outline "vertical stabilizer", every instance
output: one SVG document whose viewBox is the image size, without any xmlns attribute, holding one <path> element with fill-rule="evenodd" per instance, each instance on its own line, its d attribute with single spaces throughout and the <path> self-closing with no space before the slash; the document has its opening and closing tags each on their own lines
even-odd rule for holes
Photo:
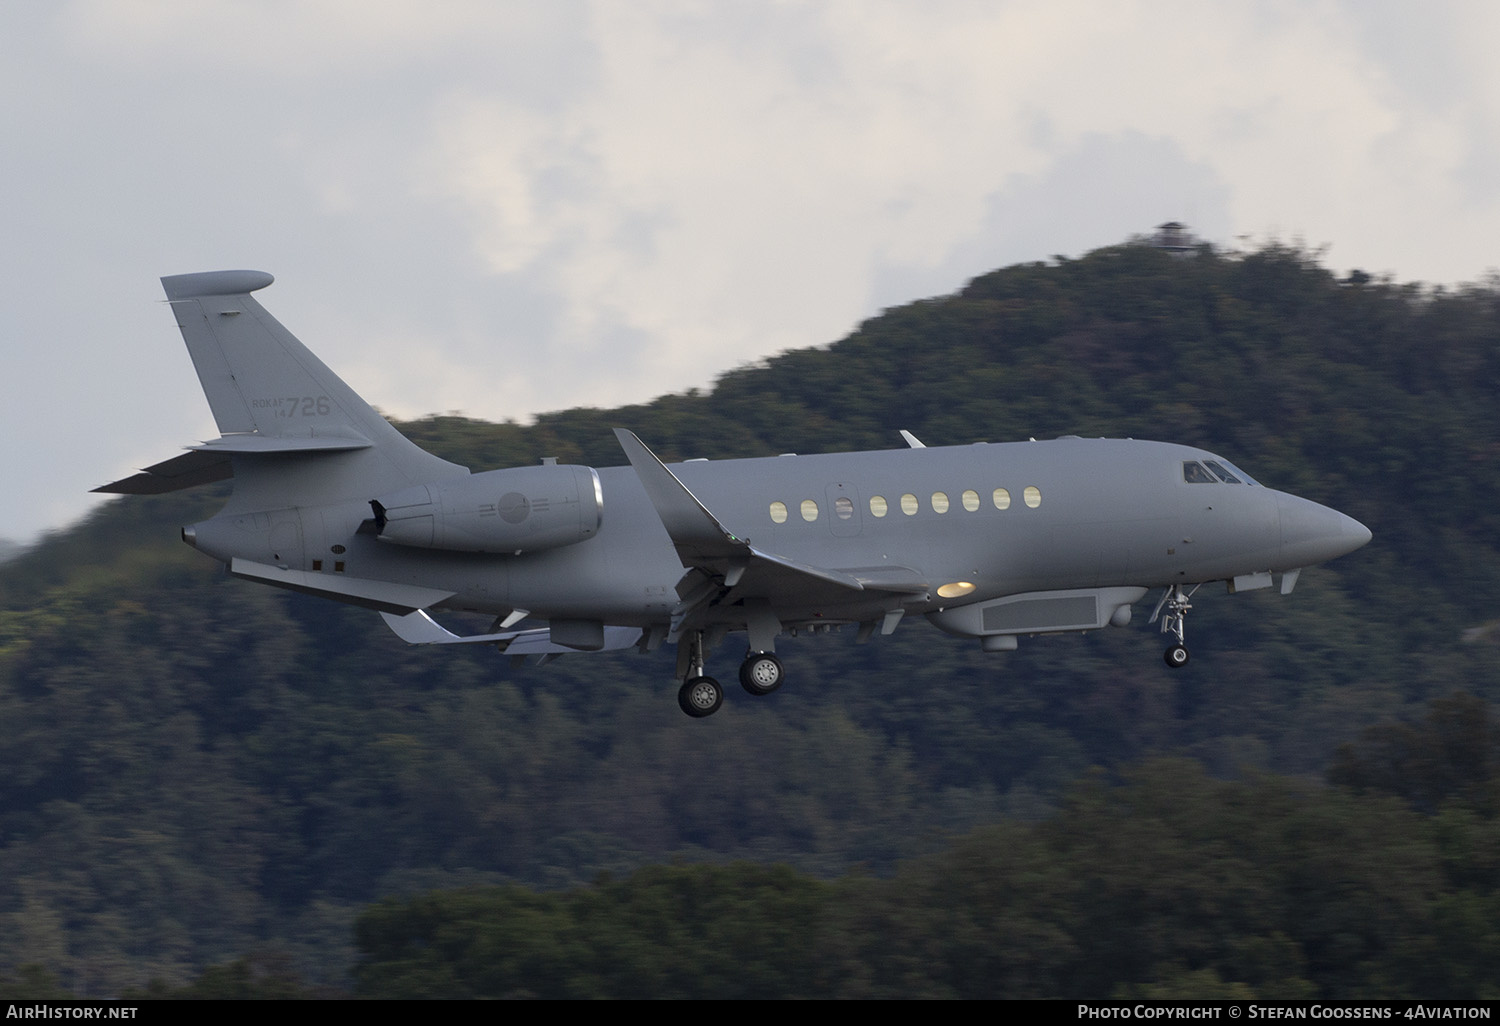
<svg viewBox="0 0 1500 1026">
<path fill-rule="evenodd" d="M 394 487 L 466 474 L 468 470 L 435 457 L 402 436 L 249 294 L 273 283 L 273 275 L 260 271 L 234 270 L 167 276 L 161 280 L 222 437 L 204 448 L 230 452 L 236 484 L 233 507 L 297 505 L 366 498 Z M 295 493 L 277 482 L 296 478 Z"/>
</svg>

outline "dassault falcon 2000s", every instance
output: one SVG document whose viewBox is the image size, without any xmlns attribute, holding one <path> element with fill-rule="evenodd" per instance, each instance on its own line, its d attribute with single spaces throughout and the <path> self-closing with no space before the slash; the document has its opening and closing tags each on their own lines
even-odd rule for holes
<svg viewBox="0 0 1500 1026">
<path fill-rule="evenodd" d="M 486 643 L 519 657 L 676 644 L 680 707 L 692 717 L 708 716 L 722 705 L 723 688 L 705 672 L 705 659 L 730 632 L 748 636 L 740 683 L 755 696 L 781 686 L 784 668 L 773 652 L 779 634 L 857 626 L 860 640 L 893 632 L 908 615 L 920 614 L 946 633 L 978 639 L 987 652 L 1014 649 L 1019 635 L 1085 631 L 1130 622 L 1134 602 L 1161 588 L 1152 618 L 1169 637 L 1168 666 L 1186 664 L 1185 621 L 1193 592 L 1204 582 L 1225 581 L 1232 593 L 1273 586 L 1290 594 L 1301 568 L 1357 550 L 1372 537 L 1366 527 L 1333 509 L 1261 486 L 1222 457 L 1181 444 L 1084 438 L 927 448 L 906 432 L 907 449 L 665 464 L 631 431 L 615 430 L 629 466 L 596 469 L 555 462 L 475 473 L 430 454 L 403 437 L 250 296 L 274 281 L 262 271 L 219 271 L 161 279 L 222 436 L 97 491 L 149 495 L 233 477 L 232 496 L 218 516 L 182 529 L 183 540 L 225 564 L 234 576 L 378 610 L 399 637 L 412 644 Z M 496 617 L 487 633 L 458 637 L 430 618 L 429 610 L 476 610 Z M 513 630 L 528 617 L 547 626 Z"/>
</svg>

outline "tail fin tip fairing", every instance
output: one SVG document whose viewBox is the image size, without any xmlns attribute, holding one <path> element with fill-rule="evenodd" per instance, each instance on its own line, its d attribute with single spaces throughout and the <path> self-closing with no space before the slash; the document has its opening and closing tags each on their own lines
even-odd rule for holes
<svg viewBox="0 0 1500 1026">
<path fill-rule="evenodd" d="M 221 271 L 202 272 L 165 276 L 160 279 L 169 302 L 211 296 L 228 296 L 244 294 L 266 288 L 274 282 L 274 276 L 267 272 L 251 270 L 225 270 Z"/>
</svg>

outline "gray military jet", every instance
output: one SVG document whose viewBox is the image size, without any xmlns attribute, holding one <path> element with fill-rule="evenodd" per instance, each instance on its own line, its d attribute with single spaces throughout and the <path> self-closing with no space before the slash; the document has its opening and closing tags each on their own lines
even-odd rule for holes
<svg viewBox="0 0 1500 1026">
<path fill-rule="evenodd" d="M 631 431 L 615 430 L 630 466 L 597 469 L 554 462 L 475 473 L 431 455 L 403 437 L 250 296 L 274 281 L 262 271 L 219 271 L 161 279 L 222 436 L 96 491 L 151 495 L 233 477 L 233 494 L 218 516 L 182 529 L 183 541 L 225 563 L 234 576 L 378 610 L 401 639 L 413 644 L 485 643 L 518 658 L 676 644 L 680 707 L 691 717 L 710 716 L 723 702 L 723 687 L 705 672 L 705 659 L 729 633 L 745 632 L 748 651 L 738 673 L 745 691 L 762 696 L 781 687 L 784 667 L 773 652 L 779 634 L 857 627 L 860 640 L 893 632 L 906 616 L 919 613 L 946 633 L 978 639 L 987 652 L 1015 649 L 1018 636 L 1083 631 L 1129 623 L 1134 602 L 1161 588 L 1152 618 L 1171 639 L 1164 658 L 1174 668 L 1188 663 L 1184 626 L 1193 593 L 1205 582 L 1225 581 L 1231 593 L 1268 587 L 1291 593 L 1301 568 L 1353 552 L 1372 538 L 1365 526 L 1331 508 L 1261 486 L 1221 456 L 1180 444 L 1083 437 L 928 449 L 904 430 L 907 449 L 665 464 Z M 431 618 L 429 610 L 476 610 L 496 617 L 488 633 L 457 637 Z M 530 617 L 547 627 L 512 629 Z"/>
</svg>

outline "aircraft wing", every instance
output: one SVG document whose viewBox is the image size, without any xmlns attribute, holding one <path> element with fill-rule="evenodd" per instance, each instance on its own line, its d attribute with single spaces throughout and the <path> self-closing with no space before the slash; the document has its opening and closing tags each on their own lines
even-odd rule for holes
<svg viewBox="0 0 1500 1026">
<path fill-rule="evenodd" d="M 617 428 L 614 432 L 643 485 L 685 567 L 710 571 L 722 577 L 728 589 L 754 580 L 768 585 L 781 580 L 801 586 L 820 585 L 846 590 L 880 590 L 907 593 L 925 592 L 927 585 L 905 568 L 834 569 L 815 566 L 761 550 L 731 533 L 633 432 Z"/>
<path fill-rule="evenodd" d="M 234 576 L 270 585 L 381 611 L 409 614 L 452 597 L 454 592 L 428 588 L 394 582 L 302 571 L 259 563 L 235 556 L 230 563 L 230 573 Z"/>
<path fill-rule="evenodd" d="M 680 602 L 673 615 L 674 636 L 691 614 L 712 602 L 732 602 L 741 597 L 768 598 L 796 593 L 800 601 L 816 602 L 819 594 L 846 598 L 849 591 L 875 591 L 906 595 L 926 593 L 930 584 L 908 567 L 846 568 L 819 567 L 762 550 L 733 534 L 633 432 L 618 428 L 614 431 L 675 547 L 683 566 L 689 571 L 677 585 Z"/>
<path fill-rule="evenodd" d="M 455 635 L 434 621 L 426 611 L 420 609 L 405 615 L 398 615 L 382 610 L 381 615 L 389 627 L 404 641 L 411 645 L 486 643 L 495 645 L 508 655 L 550 655 L 575 654 L 580 650 L 552 643 L 549 628 L 532 629 L 464 636 Z M 604 628 L 604 650 L 626 649 L 637 644 L 643 632 L 638 628 L 610 626 Z"/>
</svg>

